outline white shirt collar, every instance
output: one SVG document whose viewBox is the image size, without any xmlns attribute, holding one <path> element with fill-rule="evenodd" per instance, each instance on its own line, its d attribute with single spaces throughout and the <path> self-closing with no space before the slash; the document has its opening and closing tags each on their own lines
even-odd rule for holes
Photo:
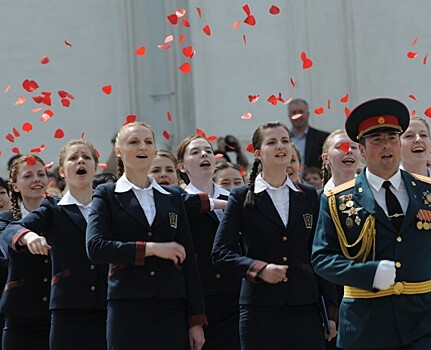
<svg viewBox="0 0 431 350">
<path fill-rule="evenodd" d="M 128 180 L 125 172 L 116 183 L 115 190 L 116 193 L 121 193 L 126 192 L 132 189 L 139 191 L 147 191 L 155 189 L 156 190 L 163 194 L 165 194 L 169 195 L 170 193 L 164 189 L 159 185 L 157 183 L 152 177 L 148 176 L 148 178 L 150 185 L 146 188 L 143 189 L 135 185 Z"/>
<path fill-rule="evenodd" d="M 228 197 L 230 193 L 230 192 L 218 185 L 214 183 L 213 182 L 214 192 L 213 196 L 209 196 L 212 198 L 217 198 L 221 195 Z M 186 192 L 193 194 L 200 193 L 204 192 L 202 191 L 196 187 L 191 183 L 189 183 L 186 188 L 185 187 Z"/>
<path fill-rule="evenodd" d="M 259 173 L 256 178 L 254 188 L 254 193 L 259 193 L 264 191 L 267 189 L 271 189 L 276 190 L 286 186 L 296 192 L 299 192 L 299 190 L 290 179 L 286 173 L 286 180 L 283 185 L 277 188 L 272 186 L 269 184 L 262 178 L 261 173 Z"/>
<path fill-rule="evenodd" d="M 332 176 L 327 182 L 325 185 L 323 190 L 326 191 L 330 189 L 332 189 L 336 187 L 333 181 L 333 180 Z"/>
<path fill-rule="evenodd" d="M 366 167 L 365 171 L 366 177 L 369 183 L 376 191 L 380 191 L 381 188 L 385 180 L 372 173 Z M 400 187 L 402 179 L 401 176 L 401 172 L 398 168 L 398 170 L 392 177 L 387 180 L 391 182 L 391 183 L 393 187 L 398 190 Z"/>
<path fill-rule="evenodd" d="M 89 204 L 85 205 L 80 202 L 68 191 L 67 191 L 58 203 L 58 205 L 70 205 L 74 204 L 78 206 L 79 207 L 87 208 L 91 208 L 92 201 Z"/>
<path fill-rule="evenodd" d="M 19 204 L 20 209 L 21 213 L 21 216 L 22 218 L 29 214 L 29 212 L 25 207 L 22 201 Z"/>
</svg>

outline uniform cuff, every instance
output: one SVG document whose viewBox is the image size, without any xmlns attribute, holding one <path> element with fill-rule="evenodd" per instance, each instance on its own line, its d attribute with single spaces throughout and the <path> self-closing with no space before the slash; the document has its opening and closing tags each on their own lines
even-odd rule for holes
<svg viewBox="0 0 431 350">
<path fill-rule="evenodd" d="M 21 229 L 13 236 L 12 241 L 12 248 L 15 250 L 19 250 L 19 246 L 17 246 L 19 240 L 27 233 L 31 231 L 31 230 L 22 228 L 24 229 Z"/>
<path fill-rule="evenodd" d="M 256 261 L 250 266 L 246 274 L 246 278 L 250 281 L 252 282 L 256 282 L 256 279 L 260 273 L 267 265 L 267 263 L 262 261 Z"/>
<path fill-rule="evenodd" d="M 142 241 L 137 241 L 136 244 L 136 250 L 135 261 L 135 265 L 139 266 L 143 266 L 145 263 L 146 246 L 146 242 Z"/>
<path fill-rule="evenodd" d="M 189 317 L 188 319 L 188 323 L 189 327 L 196 326 L 196 325 L 207 326 L 208 324 L 208 323 L 206 315 L 202 314 L 198 315 L 194 315 Z"/>
<path fill-rule="evenodd" d="M 200 213 L 206 213 L 210 211 L 211 209 L 211 207 L 208 195 L 207 193 L 198 193 L 199 197 L 201 202 Z"/>
</svg>

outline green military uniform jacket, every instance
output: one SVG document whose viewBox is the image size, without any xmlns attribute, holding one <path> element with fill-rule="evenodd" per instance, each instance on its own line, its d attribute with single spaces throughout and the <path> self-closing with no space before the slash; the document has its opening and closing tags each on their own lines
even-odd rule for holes
<svg viewBox="0 0 431 350">
<path fill-rule="evenodd" d="M 319 217 L 313 246 L 312 261 L 315 271 L 324 278 L 336 284 L 358 288 L 364 291 L 368 298 L 344 297 L 340 306 L 338 338 L 338 346 L 345 349 L 382 348 L 400 346 L 407 344 L 427 334 L 431 334 L 431 293 L 390 295 L 376 298 L 373 289 L 374 276 L 380 260 L 390 260 L 396 263 L 396 282 L 422 282 L 431 280 L 431 179 L 420 176 L 413 176 L 401 169 L 401 175 L 409 197 L 409 203 L 400 232 L 397 232 L 385 213 L 375 200 L 363 170 L 357 178 L 332 190 L 326 192 L 322 197 Z M 330 205 L 334 209 L 331 216 Z"/>
</svg>

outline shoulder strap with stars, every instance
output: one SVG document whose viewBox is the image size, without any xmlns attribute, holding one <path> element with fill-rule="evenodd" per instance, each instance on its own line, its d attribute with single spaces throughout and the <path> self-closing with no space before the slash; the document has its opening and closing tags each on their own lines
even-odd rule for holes
<svg viewBox="0 0 431 350">
<path fill-rule="evenodd" d="M 324 193 L 327 197 L 337 194 L 351 188 L 355 186 L 355 179 L 353 179 L 351 180 L 333 188 L 326 191 Z"/>
<path fill-rule="evenodd" d="M 419 175 L 420 174 L 411 173 L 411 174 L 415 179 L 419 180 L 428 184 L 431 184 L 431 178 L 427 176 Z"/>
</svg>

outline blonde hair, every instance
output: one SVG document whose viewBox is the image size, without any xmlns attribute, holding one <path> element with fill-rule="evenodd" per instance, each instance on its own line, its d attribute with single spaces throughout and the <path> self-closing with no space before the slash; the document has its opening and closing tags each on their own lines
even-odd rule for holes
<svg viewBox="0 0 431 350">
<path fill-rule="evenodd" d="M 346 133 L 344 129 L 337 129 L 331 133 L 326 139 L 323 144 L 322 149 L 322 153 L 321 158 L 324 153 L 326 153 L 327 154 L 331 148 L 332 147 L 334 146 L 334 140 L 336 136 L 347 134 Z M 331 177 L 332 176 L 332 172 L 330 166 L 323 161 L 322 164 L 321 173 L 322 183 L 322 187 L 326 184 Z"/>
</svg>

